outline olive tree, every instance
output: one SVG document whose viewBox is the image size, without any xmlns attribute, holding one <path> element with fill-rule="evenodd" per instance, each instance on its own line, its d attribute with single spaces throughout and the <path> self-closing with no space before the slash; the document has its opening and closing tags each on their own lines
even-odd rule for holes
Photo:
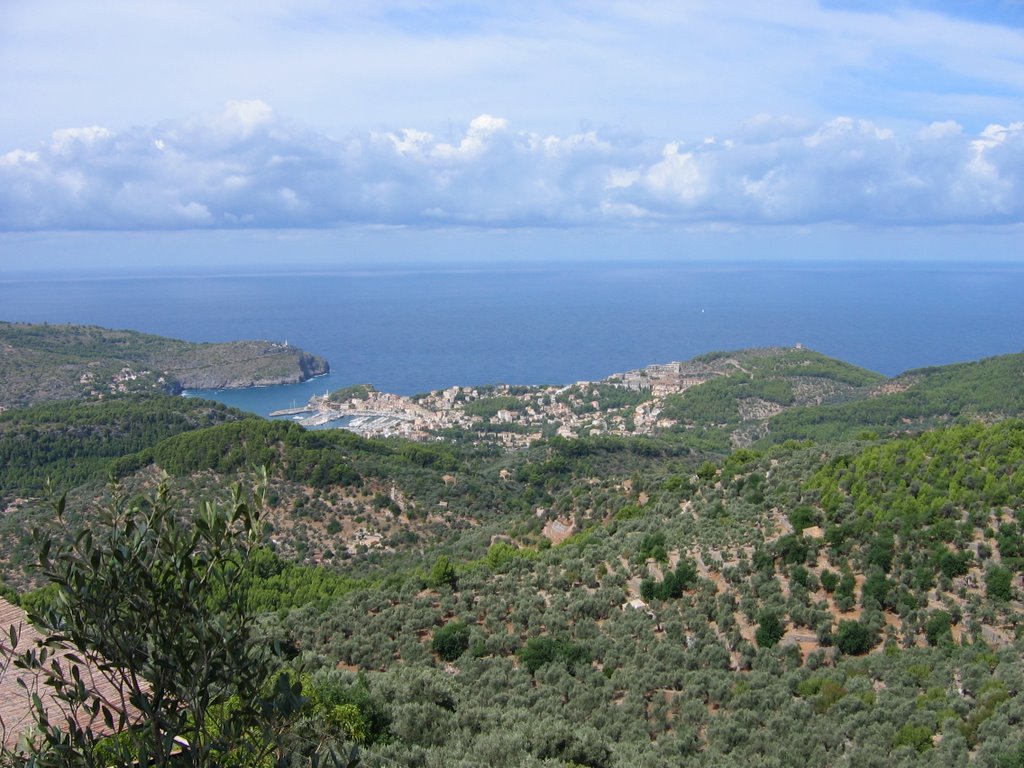
<svg viewBox="0 0 1024 768">
<path fill-rule="evenodd" d="M 153 497 L 128 504 L 115 489 L 113 500 L 80 528 L 67 524 L 63 498 L 54 506 L 61 535 L 38 534 L 40 571 L 56 588 L 56 598 L 30 618 L 48 634 L 41 647 L 24 653 L 16 663 L 37 673 L 62 707 L 57 717 L 36 698 L 35 714 L 41 739 L 34 762 L 39 765 L 83 765 L 138 764 L 212 766 L 240 760 L 249 765 L 267 765 L 285 757 L 276 750 L 275 736 L 283 722 L 302 708 L 301 688 L 284 675 L 275 675 L 272 654 L 253 639 L 254 619 L 246 605 L 247 562 L 257 540 L 264 484 L 248 495 L 235 485 L 228 505 L 204 501 L 195 510 L 178 510 L 165 485 Z M 105 681 L 103 695 L 89 680 L 98 673 Z M 54 652 L 64 657 L 62 663 L 52 663 Z"/>
</svg>

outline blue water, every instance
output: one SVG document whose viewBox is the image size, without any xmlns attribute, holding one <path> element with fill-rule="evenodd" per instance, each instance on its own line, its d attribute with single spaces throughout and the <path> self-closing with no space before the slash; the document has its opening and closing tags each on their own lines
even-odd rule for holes
<svg viewBox="0 0 1024 768">
<path fill-rule="evenodd" d="M 908 369 L 1021 351 L 1024 344 L 1024 267 L 1002 264 L 793 264 L 625 264 L 495 267 L 477 270 L 430 268 L 245 275 L 151 275 L 66 278 L 0 277 L 0 320 L 71 322 L 132 329 L 195 341 L 262 338 L 288 342 L 328 358 L 333 372 L 304 385 L 212 394 L 221 401 L 260 413 L 305 402 L 311 394 L 356 383 L 371 383 L 386 391 L 409 394 L 460 384 L 509 383 L 567 383 L 711 351 L 800 342 L 813 349 L 889 375 Z"/>
</svg>

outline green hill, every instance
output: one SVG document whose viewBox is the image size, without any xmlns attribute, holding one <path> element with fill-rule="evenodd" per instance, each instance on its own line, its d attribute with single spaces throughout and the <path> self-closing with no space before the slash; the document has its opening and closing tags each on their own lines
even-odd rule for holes
<svg viewBox="0 0 1024 768">
<path fill-rule="evenodd" d="M 30 408 L 0 412 L 0 504 L 16 495 L 39 495 L 47 479 L 60 488 L 69 488 L 88 481 L 104 479 L 111 460 L 152 446 L 171 435 L 245 417 L 242 413 L 216 403 L 199 399 L 154 395 L 124 395 L 97 401 L 51 403 Z"/>
<path fill-rule="evenodd" d="M 695 358 L 690 362 L 711 365 L 718 375 L 679 394 L 670 394 L 664 398 L 661 415 L 678 423 L 675 429 L 689 435 L 691 440 L 696 436 L 703 438 L 701 444 L 721 450 L 749 444 L 764 434 L 766 421 L 776 414 L 797 408 L 845 400 L 860 396 L 865 389 L 885 380 L 881 375 L 805 349 L 776 348 L 748 350 L 730 353 L 713 353 Z"/>
<path fill-rule="evenodd" d="M 176 393 L 189 388 L 228 388 L 299 382 L 329 371 L 327 361 L 294 347 L 265 341 L 246 341 L 198 344 L 130 331 L 118 331 L 89 326 L 10 323 L 0 323 L 0 408 L 21 407 L 50 401 L 129 392 L 164 391 Z"/>
<path fill-rule="evenodd" d="M 145 508 L 158 482 L 168 482 L 184 530 L 201 499 L 225 498 L 231 482 L 255 483 L 254 465 L 269 466 L 263 547 L 243 571 L 247 605 L 259 627 L 258 642 L 281 651 L 276 663 L 302 680 L 308 699 L 299 717 L 282 726 L 282 749 L 299 762 L 311 744 L 329 744 L 365 765 L 650 766 L 1019 765 L 1024 757 L 1024 517 L 1024 435 L 1021 355 L 915 371 L 890 380 L 806 350 L 749 350 L 698 357 L 687 370 L 652 366 L 650 389 L 630 390 L 625 380 L 564 388 L 549 403 L 580 417 L 650 406 L 659 396 L 675 425 L 645 436 L 547 437 L 518 450 L 434 440 L 368 439 L 340 430 L 308 431 L 289 421 L 269 422 L 197 401 L 155 396 L 50 405 L 0 414 L 4 486 L 35 494 L 47 474 L 70 486 L 68 521 L 85 529 L 96 506 L 109 500 L 101 481 L 112 472 L 127 507 Z M 7 507 L 0 529 L 0 549 L 9 583 L 24 584 L 32 543 L 27 530 L 51 524 L 46 505 L 34 497 Z M 465 397 L 475 420 L 489 419 L 523 397 L 540 406 L 537 391 L 481 388 Z M 683 392 L 655 394 L 665 375 L 687 380 Z M 44 591 L 23 597 L 31 605 L 48 603 Z"/>
<path fill-rule="evenodd" d="M 773 417 L 769 423 L 770 441 L 777 442 L 792 439 L 834 440 L 852 438 L 862 433 L 884 435 L 931 427 L 952 421 L 978 419 L 990 420 L 1024 415 L 1024 353 L 990 358 L 981 361 L 909 371 L 867 392 L 865 396 L 851 402 L 792 409 Z"/>
</svg>

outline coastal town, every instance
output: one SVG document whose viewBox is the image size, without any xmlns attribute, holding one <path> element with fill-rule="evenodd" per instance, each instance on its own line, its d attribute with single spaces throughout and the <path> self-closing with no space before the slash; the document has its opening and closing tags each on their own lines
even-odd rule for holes
<svg viewBox="0 0 1024 768">
<path fill-rule="evenodd" d="M 367 437 L 402 437 L 421 441 L 461 439 L 480 444 L 494 444 L 511 449 L 525 447 L 539 439 L 556 436 L 571 438 L 598 435 L 649 435 L 679 426 L 679 419 L 666 412 L 665 405 L 691 389 L 712 380 L 735 376 L 746 381 L 754 378 L 749 359 L 776 357 L 781 351 L 797 354 L 793 374 L 800 374 L 799 367 L 808 363 L 801 345 L 785 350 L 749 350 L 740 355 L 708 355 L 688 361 L 653 365 L 612 375 L 599 381 L 583 381 L 561 386 L 528 386 L 518 385 L 456 386 L 412 397 L 376 391 L 372 385 L 358 385 L 312 397 L 306 406 L 275 411 L 271 417 L 292 419 L 308 428 L 343 428 Z M 764 420 L 783 409 L 782 404 L 754 396 L 743 399 L 739 415 L 742 420 Z M 809 377 L 795 389 L 800 404 L 821 402 L 834 392 L 835 386 L 819 378 Z"/>
<path fill-rule="evenodd" d="M 413 397 L 379 392 L 368 384 L 312 397 L 306 407 L 276 411 L 271 416 L 293 418 L 307 428 L 343 428 L 368 437 L 398 436 L 418 440 L 431 440 L 473 432 L 477 442 L 495 442 L 509 448 L 525 447 L 539 438 L 552 436 L 573 437 L 598 434 L 644 434 L 673 423 L 659 418 L 658 398 L 667 394 L 679 393 L 718 374 L 712 365 L 670 363 L 618 374 L 597 382 L 582 382 L 559 386 L 518 386 L 514 385 L 456 386 Z"/>
</svg>

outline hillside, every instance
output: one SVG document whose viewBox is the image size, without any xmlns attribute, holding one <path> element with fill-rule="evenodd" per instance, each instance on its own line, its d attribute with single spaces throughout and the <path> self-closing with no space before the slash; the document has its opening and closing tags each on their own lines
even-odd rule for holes
<svg viewBox="0 0 1024 768">
<path fill-rule="evenodd" d="M 453 388 L 446 395 L 468 426 L 444 427 L 415 440 L 364 437 L 342 430 L 307 430 L 292 421 L 265 421 L 198 401 L 144 395 L 11 411 L 0 416 L 0 447 L 13 456 L 2 482 L 25 493 L 0 519 L 0 551 L 7 584 L 31 585 L 32 529 L 53 526 L 40 478 L 54 474 L 68 492 L 68 520 L 87 527 L 92 509 L 111 498 L 104 478 L 116 478 L 118 497 L 144 506 L 159 483 L 168 483 L 184 528 L 199 499 L 224 498 L 231 482 L 253 485 L 256 465 L 270 468 L 264 520 L 265 544 L 247 572 L 248 604 L 259 618 L 261 638 L 285 650 L 281 663 L 301 676 L 314 700 L 349 709 L 312 708 L 293 735 L 360 750 L 360 764 L 538 766 L 943 765 L 1016 766 L 1024 757 L 1024 602 L 1024 422 L 1009 417 L 1020 413 L 1020 355 L 914 372 L 889 380 L 806 350 L 727 352 L 559 388 Z M 479 436 L 555 407 L 577 431 L 544 430 L 517 451 Z M 647 434 L 615 434 L 616 421 L 655 407 L 659 413 Z M 371 386 L 336 393 L 331 406 L 384 402 Z M 426 410 L 433 395 L 407 399 Z"/>
<path fill-rule="evenodd" d="M 45 402 L 127 392 L 165 391 L 175 393 L 191 388 L 231 388 L 300 382 L 330 370 L 325 360 L 285 344 L 261 341 L 244 341 L 198 344 L 129 331 L 118 331 L 89 326 L 33 324 L 0 322 L 0 408 L 23 407 Z"/>
<path fill-rule="evenodd" d="M 243 418 L 252 418 L 219 404 L 195 398 L 182 398 L 159 394 L 137 395 L 122 394 L 101 399 L 59 402 L 0 412 L 0 508 L 16 496 L 39 496 L 48 481 L 61 488 L 71 488 L 86 482 L 104 480 L 113 459 L 145 449 L 172 435 Z"/>
<path fill-rule="evenodd" d="M 877 385 L 850 402 L 794 409 L 773 417 L 767 425 L 771 440 L 778 443 L 788 439 L 808 439 L 825 440 L 850 439 L 860 433 L 888 435 L 915 429 L 929 428 L 956 420 L 984 419 L 989 421 L 1024 415 L 1024 353 L 989 358 L 975 362 L 912 370 Z"/>
</svg>

